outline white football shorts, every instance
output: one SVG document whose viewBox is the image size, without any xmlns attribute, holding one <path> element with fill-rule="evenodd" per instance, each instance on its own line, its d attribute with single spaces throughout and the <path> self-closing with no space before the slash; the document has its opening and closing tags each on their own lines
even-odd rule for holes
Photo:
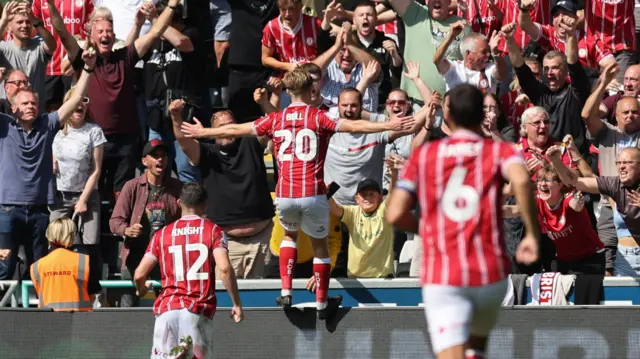
<svg viewBox="0 0 640 359">
<path fill-rule="evenodd" d="M 297 198 L 276 198 L 275 202 L 280 222 L 285 231 L 296 232 L 300 229 L 312 238 L 321 239 L 327 237 L 329 232 L 329 206 L 328 201 L 325 195 Z"/>
<path fill-rule="evenodd" d="M 191 336 L 193 344 L 192 351 L 197 359 L 209 359 L 213 358 L 212 342 L 213 342 L 213 321 L 207 317 L 197 314 L 191 312 L 186 309 L 179 309 L 166 312 L 156 317 L 154 329 L 153 344 L 151 359 L 166 359 L 173 348 L 179 345 L 181 338 L 185 336 Z"/>
<path fill-rule="evenodd" d="M 465 344 L 471 336 L 478 337 L 487 337 L 495 324 L 508 286 L 506 279 L 490 285 L 479 287 L 460 287 L 445 285 L 426 284 L 423 288 L 423 301 L 432 347 L 435 354 L 453 346 Z"/>
</svg>

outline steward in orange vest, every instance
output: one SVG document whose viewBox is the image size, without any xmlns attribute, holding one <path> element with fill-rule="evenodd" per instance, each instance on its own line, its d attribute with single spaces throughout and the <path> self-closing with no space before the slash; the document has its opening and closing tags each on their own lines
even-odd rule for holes
<svg viewBox="0 0 640 359">
<path fill-rule="evenodd" d="M 30 270 L 31 278 L 39 299 L 38 308 L 49 308 L 55 311 L 92 311 L 94 296 L 89 293 L 98 293 L 101 289 L 97 278 L 90 279 L 90 259 L 88 255 L 76 252 L 71 249 L 74 243 L 76 230 L 75 222 L 66 218 L 55 219 L 49 226 L 46 235 L 52 248 L 49 254 L 32 264 Z"/>
</svg>

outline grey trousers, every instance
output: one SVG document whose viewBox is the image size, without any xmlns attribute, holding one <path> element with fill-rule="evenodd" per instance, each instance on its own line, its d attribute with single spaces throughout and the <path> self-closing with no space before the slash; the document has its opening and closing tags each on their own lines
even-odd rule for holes
<svg viewBox="0 0 640 359">
<path fill-rule="evenodd" d="M 87 203 L 87 211 L 81 215 L 81 219 L 83 235 L 83 244 L 88 245 L 94 245 L 99 244 L 100 218 L 100 197 L 98 191 L 94 189 Z M 72 218 L 74 211 L 74 207 L 80 197 L 80 193 L 60 192 L 56 192 L 56 201 L 54 205 L 50 207 L 50 221 L 60 218 Z"/>
</svg>

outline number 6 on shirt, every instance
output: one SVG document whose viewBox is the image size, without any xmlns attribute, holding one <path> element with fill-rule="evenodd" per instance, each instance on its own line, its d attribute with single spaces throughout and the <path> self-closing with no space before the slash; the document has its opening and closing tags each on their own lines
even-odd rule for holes
<svg viewBox="0 0 640 359">
<path fill-rule="evenodd" d="M 208 249 L 206 245 L 202 243 L 191 243 L 184 246 L 188 258 L 190 252 L 197 251 L 199 252 L 197 259 L 189 268 L 186 275 L 186 281 L 199 280 L 209 280 L 209 273 L 200 271 L 207 259 L 208 254 Z M 175 278 L 176 282 L 184 281 L 185 277 L 184 275 L 183 254 L 183 246 L 179 245 L 168 246 L 168 252 L 172 254 L 173 258 Z"/>
<path fill-rule="evenodd" d="M 479 198 L 478 192 L 471 186 L 463 184 L 467 174 L 467 169 L 463 167 L 455 167 L 452 171 L 441 200 L 442 208 L 445 215 L 451 220 L 459 223 L 468 221 L 478 212 Z"/>
<path fill-rule="evenodd" d="M 304 128 L 296 133 L 295 140 L 294 153 L 297 159 L 304 162 L 312 160 L 317 156 L 317 136 L 315 132 L 309 129 Z M 283 141 L 278 152 L 278 161 L 291 161 L 292 157 L 291 153 L 284 153 L 290 146 L 292 142 L 292 132 L 289 130 L 278 130 L 274 132 L 274 137 L 283 138 Z M 304 152 L 305 148 L 309 151 L 306 153 Z M 305 139 L 308 141 L 305 147 Z"/>
</svg>

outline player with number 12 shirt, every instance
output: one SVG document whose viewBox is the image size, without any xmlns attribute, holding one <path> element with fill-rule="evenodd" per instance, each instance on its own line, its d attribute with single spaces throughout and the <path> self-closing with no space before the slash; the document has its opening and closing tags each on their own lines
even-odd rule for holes
<svg viewBox="0 0 640 359">
<path fill-rule="evenodd" d="M 151 358 L 184 357 L 201 359 L 212 358 L 213 325 L 212 321 L 217 305 L 215 290 L 215 269 L 218 268 L 223 283 L 228 292 L 233 304 L 231 315 L 236 323 L 244 319 L 235 276 L 228 258 L 226 238 L 221 228 L 204 218 L 207 194 L 203 187 L 196 183 L 184 184 L 179 201 L 182 212 L 181 218 L 156 232 L 149 244 L 146 253 L 135 272 L 134 281 L 139 296 L 145 296 L 149 288 L 144 284 L 156 265 L 160 267 L 162 290 L 154 304 L 155 323 L 153 345 Z M 185 355 L 179 356 L 171 352 L 179 348 L 184 351 L 192 349 L 179 346 L 181 338 L 191 336 L 193 356 Z"/>
<path fill-rule="evenodd" d="M 483 119 L 483 94 L 475 87 L 465 83 L 450 91 L 448 111 L 445 111 L 445 121 L 453 131 L 451 137 L 425 144 L 412 153 L 389 200 L 386 216 L 389 223 L 404 230 L 420 233 L 423 243 L 423 260 L 421 272 L 425 310 L 433 350 L 438 358 L 475 359 L 483 358 L 487 339 L 497 317 L 507 286 L 510 263 L 503 236 L 502 219 L 502 188 L 506 180 L 510 182 L 518 203 L 522 207 L 526 233 L 516 252 L 516 260 L 528 265 L 537 259 L 539 230 L 529 176 L 521 156 L 512 144 L 484 138 L 481 126 Z M 417 200 L 421 216 L 419 221 L 411 212 Z"/>
<path fill-rule="evenodd" d="M 328 298 L 328 289 L 331 269 L 327 239 L 329 228 L 329 209 L 324 182 L 323 166 L 330 137 L 334 132 L 372 133 L 390 130 L 406 130 L 412 128 L 415 120 L 411 117 L 398 118 L 391 121 L 378 123 L 360 120 L 333 120 L 326 116 L 326 112 L 309 105 L 311 101 L 312 79 L 308 72 L 301 69 L 297 69 L 284 75 L 283 83 L 292 100 L 292 104 L 283 110 L 270 114 L 251 123 L 226 125 L 211 129 L 202 127 L 198 122 L 194 125 L 183 122 L 182 129 L 185 136 L 200 138 L 207 137 L 222 138 L 246 136 L 266 136 L 272 138 L 273 147 L 279 170 L 278 182 L 276 190 L 276 205 L 280 222 L 285 230 L 285 235 L 281 243 L 279 260 L 282 285 L 281 296 L 276 299 L 277 304 L 285 308 L 290 307 L 292 303 L 292 281 L 297 260 L 297 233 L 300 228 L 311 238 L 314 251 L 313 271 L 316 284 L 316 300 L 319 319 L 325 319 L 334 315 L 341 302 L 341 296 Z"/>
</svg>

